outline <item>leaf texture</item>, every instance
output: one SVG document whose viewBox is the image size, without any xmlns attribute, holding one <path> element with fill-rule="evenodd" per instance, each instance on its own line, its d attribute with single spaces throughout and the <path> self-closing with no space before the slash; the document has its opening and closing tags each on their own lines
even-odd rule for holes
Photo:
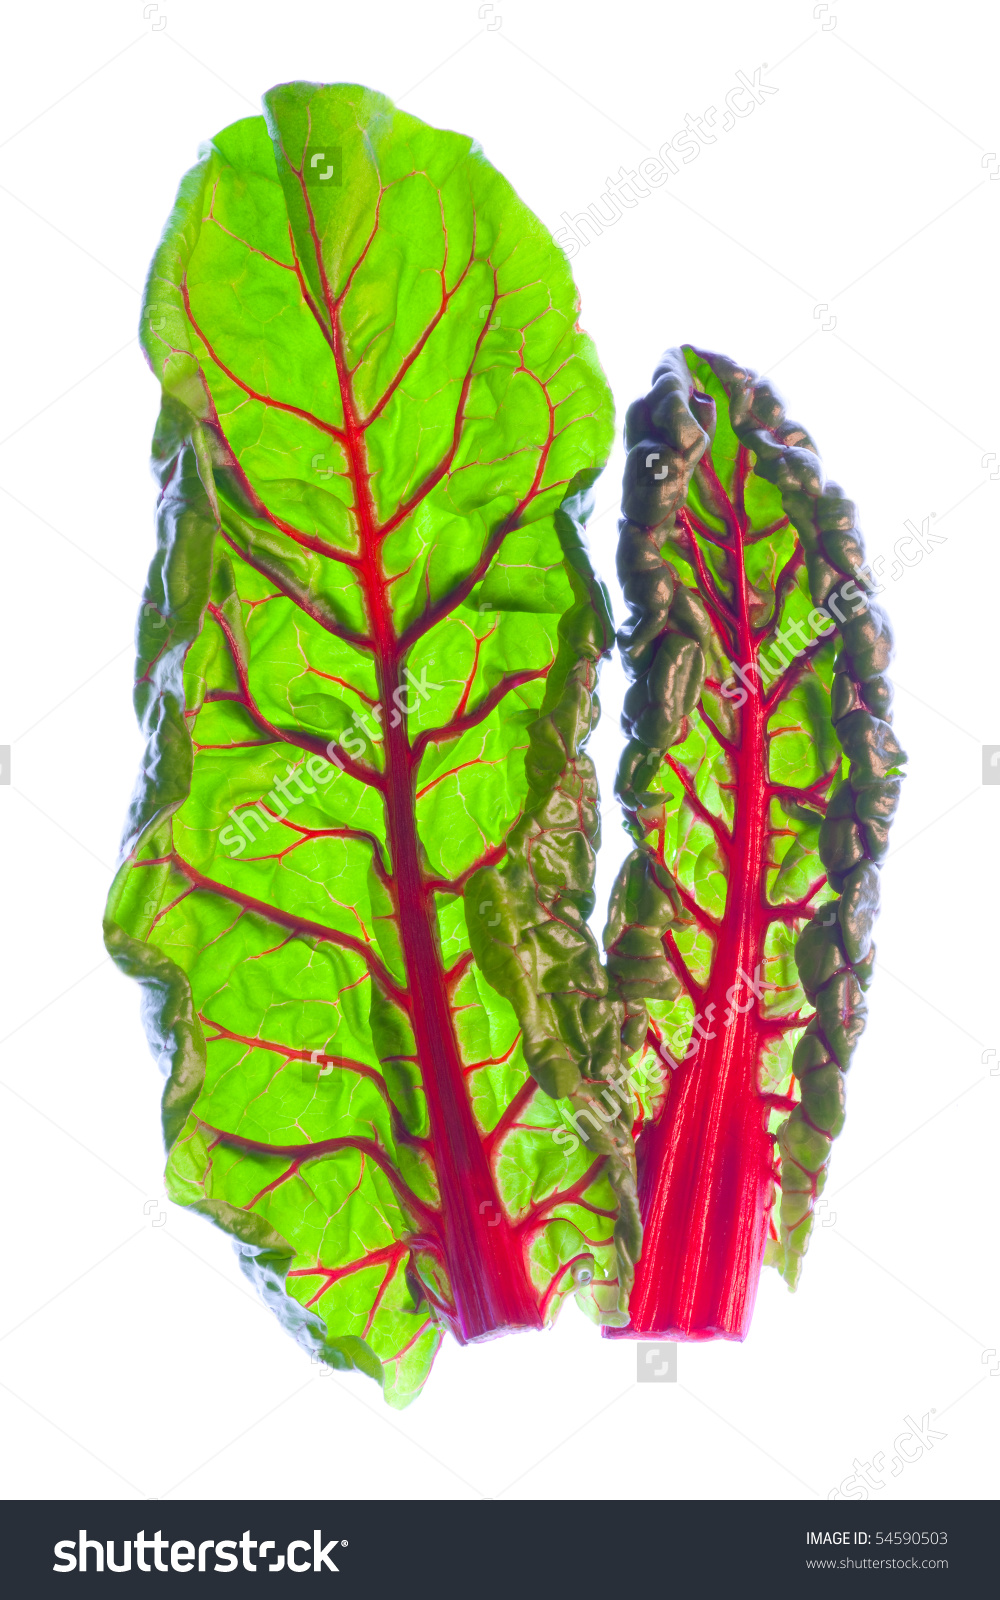
<svg viewBox="0 0 1000 1600">
<path fill-rule="evenodd" d="M 371 1373 L 396 1405 L 419 1392 L 445 1328 L 463 1342 L 549 1322 L 569 1293 L 595 1318 L 622 1322 L 636 1240 L 634 1164 L 627 1126 L 574 1151 L 559 1142 L 557 1102 L 617 1058 L 620 1012 L 587 927 L 598 832 L 595 773 L 582 748 L 596 716 L 597 665 L 613 639 L 607 604 L 582 542 L 592 485 L 609 449 L 612 407 L 561 251 L 470 139 L 428 127 L 363 87 L 284 84 L 265 96 L 265 114 L 227 127 L 185 178 L 149 275 L 142 343 L 164 393 L 152 460 L 159 483 L 158 546 L 140 619 L 136 706 L 148 743 L 105 924 L 111 953 L 143 985 L 146 1029 L 168 1079 L 163 1101 L 171 1196 L 206 1213 L 236 1238 L 247 1271 L 290 1329 L 322 1361 Z"/>
<path fill-rule="evenodd" d="M 626 1336 L 745 1337 L 765 1254 L 795 1285 L 844 1107 L 844 1075 L 865 1022 L 879 879 L 905 758 L 891 726 L 890 629 L 873 599 L 854 507 L 824 475 L 814 443 L 789 419 L 770 384 L 730 361 L 686 347 L 663 356 L 649 393 L 628 410 L 618 568 L 630 612 L 618 643 L 630 679 L 623 719 L 628 739 L 617 787 L 636 846 L 618 880 L 605 939 L 612 979 L 626 1006 L 625 1039 L 638 1056 L 667 1061 L 666 1090 L 642 1096 L 637 1143 L 644 1238 Z M 780 1229 L 773 1217 L 776 1181 L 781 1188 Z"/>
</svg>

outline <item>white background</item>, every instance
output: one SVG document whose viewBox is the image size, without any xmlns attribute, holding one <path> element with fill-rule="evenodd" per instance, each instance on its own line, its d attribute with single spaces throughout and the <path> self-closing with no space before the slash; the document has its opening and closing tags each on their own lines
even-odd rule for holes
<svg viewBox="0 0 1000 1600">
<path fill-rule="evenodd" d="M 1000 424 L 996 362 L 998 17 L 967 3 L 634 3 L 257 3 L 217 0 L 74 4 L 9 9 L 0 148 L 4 291 L 0 491 L 6 531 L 0 742 L 12 743 L 12 785 L 1 790 L 6 995 L 0 1020 L 5 1258 L 0 1409 L 7 1496 L 824 1497 L 879 1450 L 887 1454 L 880 1497 L 994 1496 L 1000 1332 L 995 1282 L 997 1207 L 996 844 L 1000 795 L 981 783 L 981 744 L 1000 741 L 995 664 Z M 158 398 L 135 341 L 140 284 L 178 183 L 201 139 L 254 110 L 268 85 L 292 78 L 369 83 L 429 122 L 471 133 L 551 229 L 598 198 L 609 176 L 632 166 L 767 62 L 761 80 L 777 90 L 575 258 L 584 314 L 623 412 L 665 345 L 690 340 L 767 371 L 819 443 L 829 471 L 859 503 L 871 555 L 885 555 L 886 602 L 898 631 L 896 724 L 912 763 L 885 877 L 872 1017 L 851 1071 L 848 1120 L 798 1294 L 766 1272 L 747 1344 L 680 1347 L 678 1383 L 636 1386 L 634 1345 L 603 1342 L 571 1305 L 553 1333 L 443 1350 L 422 1399 L 398 1415 L 367 1378 L 318 1374 L 241 1279 L 226 1238 L 162 1201 L 157 1079 L 138 1021 L 138 992 L 104 957 L 99 920 L 141 747 L 129 707 L 133 618 L 153 544 L 153 487 L 145 462 Z M 622 852 L 611 794 L 620 682 L 609 668 L 596 750 L 606 797 L 606 882 Z M 602 482 L 592 544 L 598 565 L 611 577 L 620 451 Z M 934 1408 L 934 1448 L 892 1477 L 893 1440 Z M 895 541 L 927 517 L 945 541 L 891 580 Z"/>
</svg>

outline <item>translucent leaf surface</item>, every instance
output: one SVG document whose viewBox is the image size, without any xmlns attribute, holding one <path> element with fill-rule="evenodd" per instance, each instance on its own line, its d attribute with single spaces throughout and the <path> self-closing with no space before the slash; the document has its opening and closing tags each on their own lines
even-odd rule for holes
<svg viewBox="0 0 1000 1600">
<path fill-rule="evenodd" d="M 613 1171 L 601 1151 L 560 1141 L 557 1102 L 590 1068 L 589 1034 L 571 1025 L 585 1003 L 617 1016 L 587 926 L 597 833 L 596 780 L 582 747 L 596 714 L 596 665 L 610 643 L 609 612 L 581 541 L 591 485 L 609 450 L 611 403 L 562 253 L 470 139 L 428 127 L 362 87 L 288 84 L 265 96 L 265 115 L 227 127 L 184 180 L 148 279 L 141 335 L 164 400 L 154 445 L 159 543 L 140 620 L 137 708 L 149 741 L 107 918 L 108 947 L 144 987 L 147 1028 L 168 1078 L 164 1102 L 172 1197 L 205 1211 L 237 1238 L 248 1271 L 294 1333 L 326 1361 L 372 1373 L 397 1405 L 418 1392 L 446 1327 L 464 1342 L 547 1322 L 569 1292 L 620 1321 Z M 530 947 L 536 954 L 547 1017 L 497 974 Z"/>
</svg>

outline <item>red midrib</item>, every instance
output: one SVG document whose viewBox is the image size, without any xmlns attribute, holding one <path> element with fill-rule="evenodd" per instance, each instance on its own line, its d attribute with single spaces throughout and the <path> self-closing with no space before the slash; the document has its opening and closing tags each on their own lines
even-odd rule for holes
<svg viewBox="0 0 1000 1600">
<path fill-rule="evenodd" d="M 763 1038 L 757 1019 L 759 1001 L 724 1022 L 731 992 L 744 1004 L 751 997 L 739 974 L 753 975 L 762 959 L 770 916 L 765 894 L 765 851 L 768 823 L 766 715 L 759 696 L 751 693 L 740 711 L 739 741 L 733 754 L 735 807 L 725 914 L 704 999 L 705 1029 L 716 1033 L 690 1062 L 673 1073 L 662 1115 L 644 1130 L 639 1145 L 644 1238 L 625 1336 L 658 1335 L 693 1339 L 715 1337 L 744 1338 L 749 1328 L 768 1231 L 768 1217 L 773 1198 L 773 1150 L 767 1127 L 768 1106 L 757 1081 Z M 758 646 L 749 618 L 743 555 L 747 523 L 743 508 L 742 479 L 737 473 L 737 504 L 732 509 L 737 646 L 742 663 L 756 662 Z"/>
<path fill-rule="evenodd" d="M 385 811 L 401 943 L 410 1000 L 410 1014 L 427 1105 L 441 1204 L 442 1245 L 455 1307 L 453 1331 L 462 1342 L 490 1337 L 516 1327 L 541 1327 L 542 1319 L 520 1247 L 502 1208 L 468 1095 L 452 1015 L 448 983 L 440 955 L 433 890 L 423 878 L 415 814 L 417 759 L 410 745 L 404 717 L 392 728 L 390 717 L 384 725 Z M 328 300 L 333 332 L 333 346 L 344 411 L 344 446 L 355 493 L 361 548 L 359 572 L 371 626 L 382 704 L 391 706 L 393 691 L 403 687 L 403 655 L 393 622 L 381 552 L 381 530 L 373 502 L 363 429 L 354 404 L 336 303 Z"/>
</svg>

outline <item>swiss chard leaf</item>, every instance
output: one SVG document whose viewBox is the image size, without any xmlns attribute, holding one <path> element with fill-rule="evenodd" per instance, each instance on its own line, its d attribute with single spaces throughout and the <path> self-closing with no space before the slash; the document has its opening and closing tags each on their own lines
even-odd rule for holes
<svg viewBox="0 0 1000 1600">
<path fill-rule="evenodd" d="M 227 127 L 184 180 L 148 278 L 141 337 L 164 400 L 154 445 L 159 541 L 140 622 L 136 707 L 149 742 L 107 915 L 108 948 L 144 988 L 147 1029 L 168 1078 L 164 1099 L 171 1196 L 208 1214 L 237 1238 L 248 1271 L 295 1334 L 324 1360 L 372 1373 L 397 1405 L 418 1392 L 446 1327 L 463 1341 L 548 1322 L 572 1291 L 595 1318 L 622 1322 L 635 1240 L 631 1143 L 622 1119 L 601 1141 L 560 1140 L 557 1095 L 579 1095 L 616 1060 L 619 1013 L 588 929 L 597 831 L 595 775 L 582 747 L 594 719 L 597 663 L 613 639 L 607 605 L 582 544 L 591 484 L 607 457 L 613 412 L 563 253 L 469 139 L 428 127 L 362 87 L 285 84 L 265 96 L 265 114 Z M 634 1220 L 613 1234 L 622 1194 Z"/>
<path fill-rule="evenodd" d="M 630 408 L 618 564 L 630 616 L 618 639 L 630 686 L 622 718 L 629 737 L 617 788 L 637 847 L 621 871 L 606 935 L 612 977 L 626 1004 L 625 1040 L 635 1051 L 667 1061 L 666 1090 L 640 1097 L 643 1122 L 637 1139 L 643 1236 L 627 1336 L 743 1337 L 748 1329 L 762 1260 L 769 1254 L 794 1287 L 835 1136 L 844 1122 L 844 1074 L 865 1021 L 879 878 L 905 757 L 890 726 L 890 627 L 871 594 L 854 507 L 824 475 L 812 440 L 786 414 L 771 385 L 729 361 L 687 348 L 664 355 L 649 393 Z M 773 1220 L 775 1181 L 781 1186 L 780 1231 Z"/>
</svg>

